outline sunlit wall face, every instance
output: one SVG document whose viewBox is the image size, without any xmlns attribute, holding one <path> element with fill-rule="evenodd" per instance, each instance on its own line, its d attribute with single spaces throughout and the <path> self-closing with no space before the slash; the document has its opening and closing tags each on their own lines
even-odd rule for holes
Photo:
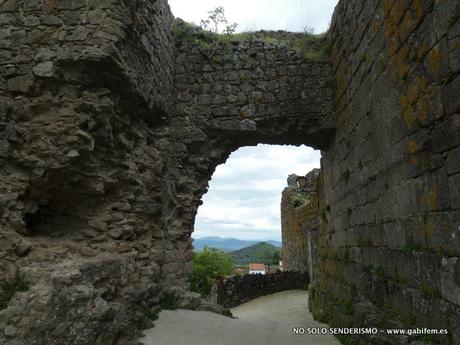
<svg viewBox="0 0 460 345">
<path fill-rule="evenodd" d="M 225 0 L 199 0 L 195 1 L 185 0 L 169 0 L 170 5 L 175 16 L 187 21 L 199 24 L 201 19 L 207 18 L 207 12 L 218 6 L 224 6 L 228 21 L 238 23 L 237 31 L 271 30 L 304 31 L 305 27 L 313 28 L 315 33 L 321 33 L 327 31 L 329 26 L 334 8 L 339 0 Z"/>
<path fill-rule="evenodd" d="M 304 175 L 311 170 L 320 166 L 320 152 L 304 146 L 299 147 L 289 146 L 259 145 L 255 147 L 247 147 L 241 148 L 232 154 L 225 164 L 218 166 L 210 182 L 209 192 L 203 196 L 203 204 L 198 210 L 193 237 L 198 238 L 209 236 L 231 237 L 243 239 L 271 239 L 279 241 L 281 236 L 280 213 L 281 192 L 287 185 L 286 179 L 289 174 L 295 173 L 299 175 Z"/>
</svg>

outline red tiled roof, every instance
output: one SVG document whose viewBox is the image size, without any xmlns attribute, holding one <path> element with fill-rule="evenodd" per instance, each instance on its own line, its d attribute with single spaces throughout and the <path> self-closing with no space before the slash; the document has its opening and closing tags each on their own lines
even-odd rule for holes
<svg viewBox="0 0 460 345">
<path fill-rule="evenodd" d="M 250 263 L 249 265 L 249 269 L 252 270 L 258 270 L 265 271 L 265 266 L 264 264 L 256 263 Z"/>
</svg>

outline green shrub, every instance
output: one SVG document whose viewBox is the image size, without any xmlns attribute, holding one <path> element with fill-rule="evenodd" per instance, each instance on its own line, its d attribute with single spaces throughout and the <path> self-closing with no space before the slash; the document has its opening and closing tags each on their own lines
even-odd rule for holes
<svg viewBox="0 0 460 345">
<path fill-rule="evenodd" d="M 177 308 L 177 302 L 175 297 L 172 293 L 168 293 L 168 292 L 164 294 L 160 300 L 159 306 L 161 310 L 176 310 Z"/>
<path fill-rule="evenodd" d="M 208 295 L 210 292 L 214 279 L 232 274 L 234 269 L 233 260 L 229 254 L 213 248 L 206 248 L 202 251 L 194 254 L 193 263 L 194 261 L 194 271 L 189 276 L 190 287 L 192 291 L 200 293 L 204 297 Z"/>
</svg>

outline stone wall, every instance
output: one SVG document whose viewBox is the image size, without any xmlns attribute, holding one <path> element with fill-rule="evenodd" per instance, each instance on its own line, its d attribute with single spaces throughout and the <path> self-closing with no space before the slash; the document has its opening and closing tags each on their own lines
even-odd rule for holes
<svg viewBox="0 0 460 345">
<path fill-rule="evenodd" d="M 30 290 L 17 295 L 5 310 L 0 311 L 0 343 L 29 344 L 99 344 L 126 343 L 134 334 L 137 326 L 163 289 L 166 244 L 163 223 L 160 219 L 162 206 L 169 196 L 162 188 L 165 179 L 161 174 L 167 163 L 168 153 L 160 147 L 167 131 L 163 125 L 171 108 L 174 61 L 172 19 L 169 8 L 164 2 L 98 1 L 23 1 L 7 0 L 0 3 L 0 185 L 0 282 L 10 281 L 19 269 L 30 285 Z"/>
<path fill-rule="evenodd" d="M 309 281 L 307 273 L 293 272 L 282 272 L 273 274 L 261 275 L 257 274 L 253 275 L 236 276 L 220 280 L 216 280 L 212 288 L 209 298 L 211 301 L 227 308 L 232 308 L 256 298 L 279 292 L 291 290 L 302 290 L 307 288 Z"/>
<path fill-rule="evenodd" d="M 282 242 L 283 268 L 288 271 L 308 272 L 310 278 L 312 281 L 313 269 L 313 259 L 317 259 L 316 250 L 316 236 L 318 228 L 318 203 L 316 194 L 318 177 L 320 173 L 320 169 L 316 169 L 306 175 L 307 182 L 305 187 L 301 190 L 296 183 L 297 175 L 290 175 L 288 179 L 288 186 L 282 192 L 281 209 Z"/>
<path fill-rule="evenodd" d="M 177 103 L 177 118 L 188 119 L 197 124 L 207 137 L 231 140 L 234 147 L 253 145 L 261 143 L 286 144 L 304 144 L 318 148 L 323 148 L 331 138 L 335 124 L 332 103 L 331 71 L 328 56 L 323 57 L 305 58 L 303 51 L 295 51 L 296 46 L 301 42 L 308 47 L 327 44 L 324 37 L 310 42 L 304 34 L 260 32 L 244 37 L 218 42 L 212 35 L 207 38 L 201 30 L 179 22 L 176 30 L 181 33 L 177 53 L 176 81 Z"/>
<path fill-rule="evenodd" d="M 215 167 L 239 146 L 279 142 L 323 147 L 334 131 L 333 94 L 330 63 L 326 57 L 306 58 L 288 45 L 293 35 L 281 33 L 269 42 L 251 38 L 238 43 L 213 40 L 204 45 L 195 41 L 203 32 L 190 32 L 184 37 L 173 30 L 175 24 L 166 0 L 128 1 L 121 0 L 87 1 L 59 0 L 0 0 L 0 287 L 22 274 L 30 287 L 28 291 L 17 293 L 0 313 L 0 344 L 56 345 L 67 344 L 127 344 L 135 340 L 137 329 L 165 292 L 173 292 L 182 307 L 197 306 L 197 297 L 187 293 L 187 275 L 192 269 L 192 247 L 190 238 L 197 209 Z M 326 40 L 322 38 L 311 42 L 313 47 Z M 296 105 L 293 96 L 300 98 Z"/>
<path fill-rule="evenodd" d="M 425 343 L 460 344 L 460 283 L 458 279 L 460 264 L 460 206 L 459 202 L 460 168 L 460 58 L 460 6 L 458 1 L 403 1 L 371 0 L 367 1 L 340 1 L 334 16 L 331 32 L 333 43 L 332 57 L 336 79 L 337 132 L 331 146 L 323 151 L 322 168 L 324 179 L 323 210 L 327 219 L 320 219 L 320 262 L 311 291 L 311 309 L 316 316 L 338 326 L 416 327 L 449 328 L 451 336 L 418 338 Z M 367 341 L 380 344 L 420 344 L 416 338 L 378 336 Z"/>
<path fill-rule="evenodd" d="M 214 170 L 237 147 L 261 143 L 307 145 L 323 150 L 322 174 L 318 182 L 318 265 L 313 265 L 312 309 L 316 316 L 336 325 L 416 325 L 451 328 L 454 332 L 448 342 L 459 343 L 459 218 L 459 95 L 459 1 L 342 0 L 337 8 L 330 36 L 314 38 L 307 35 L 283 33 L 259 33 L 227 39 L 213 36 L 173 19 L 166 0 L 127 1 L 123 0 L 0 0 L 0 283 L 11 281 L 18 270 L 30 284 L 29 291 L 18 293 L 0 313 L 0 344 L 127 344 L 135 338 L 135 329 L 164 293 L 174 291 L 181 306 L 196 305 L 196 298 L 186 293 L 192 257 L 191 234 L 196 213 Z M 333 39 L 332 62 L 327 58 L 329 37 Z M 388 339 L 389 344 L 402 343 L 402 339 Z M 381 338 L 369 340 L 381 344 Z"/>
</svg>

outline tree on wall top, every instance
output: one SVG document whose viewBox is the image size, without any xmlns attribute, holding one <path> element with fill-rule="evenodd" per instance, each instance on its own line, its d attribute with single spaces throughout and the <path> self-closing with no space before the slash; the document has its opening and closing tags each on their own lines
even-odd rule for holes
<svg viewBox="0 0 460 345">
<path fill-rule="evenodd" d="M 225 15 L 225 11 L 223 7 L 219 6 L 213 10 L 208 12 L 208 18 L 201 20 L 200 25 L 204 30 L 212 32 L 216 34 L 224 35 L 228 36 L 234 34 L 238 24 L 236 23 L 229 24 L 229 23 Z"/>
</svg>

